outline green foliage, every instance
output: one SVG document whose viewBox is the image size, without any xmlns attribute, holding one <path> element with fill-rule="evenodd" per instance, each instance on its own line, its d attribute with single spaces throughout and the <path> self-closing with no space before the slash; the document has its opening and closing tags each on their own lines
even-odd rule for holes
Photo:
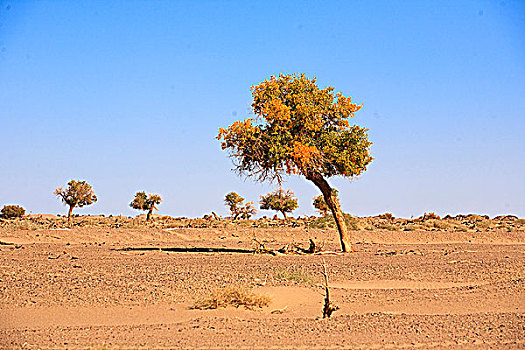
<svg viewBox="0 0 525 350">
<path fill-rule="evenodd" d="M 298 201 L 294 196 L 293 192 L 289 190 L 285 191 L 281 189 L 277 190 L 260 197 L 260 209 L 267 210 L 273 210 L 281 212 L 286 219 L 286 213 L 290 213 L 298 207 Z"/>
<path fill-rule="evenodd" d="M 235 192 L 231 192 L 226 195 L 224 200 L 226 205 L 229 209 L 234 220 L 240 217 L 240 218 L 244 219 L 248 219 L 257 212 L 252 202 L 248 202 L 244 204 L 243 203 L 245 199 L 236 193 Z"/>
<path fill-rule="evenodd" d="M 136 193 L 134 198 L 130 204 L 130 207 L 134 209 L 148 211 L 147 216 L 147 221 L 149 221 L 153 210 L 159 210 L 155 207 L 162 202 L 160 195 L 156 194 L 148 194 L 144 191 Z"/>
<path fill-rule="evenodd" d="M 313 205 L 322 216 L 326 216 L 328 212 L 330 209 L 326 203 L 323 195 L 319 195 L 313 198 Z M 332 189 L 332 195 L 336 201 L 337 199 L 338 201 L 338 190 L 334 189 Z"/>
<path fill-rule="evenodd" d="M 72 180 L 68 183 L 68 187 L 65 189 L 59 187 L 55 189 L 54 194 L 61 199 L 64 204 L 70 207 L 68 215 L 69 220 L 71 223 L 71 214 L 74 207 L 81 207 L 85 206 L 90 205 L 97 201 L 97 198 L 91 186 L 85 181 Z"/>
<path fill-rule="evenodd" d="M 227 150 L 234 162 L 236 172 L 260 181 L 273 180 L 280 182 L 283 175 L 300 174 L 315 184 L 322 191 L 328 206 L 335 215 L 343 252 L 353 250 L 339 203 L 331 195 L 331 188 L 326 178 L 338 175 L 351 178 L 361 174 L 373 159 L 369 153 L 371 143 L 368 139 L 367 129 L 356 125 L 350 126 L 348 119 L 363 106 L 351 102 L 351 97 L 346 97 L 341 93 L 334 93 L 334 87 L 320 89 L 316 83 L 316 78 L 310 79 L 303 74 L 297 75 L 289 75 L 279 74 L 252 87 L 254 120 L 250 118 L 235 122 L 227 128 L 220 128 L 217 136 L 223 150 Z"/>
<path fill-rule="evenodd" d="M 316 83 L 316 78 L 310 79 L 303 75 L 285 75 L 281 74 L 252 87 L 253 102 L 252 107 L 257 118 L 238 121 L 225 129 L 220 128 L 217 138 L 221 141 L 221 148 L 229 151 L 236 164 L 236 170 L 240 173 L 262 180 L 280 179 L 283 173 L 291 174 L 300 173 L 306 176 L 313 173 L 328 177 L 336 175 L 351 177 L 361 174 L 372 160 L 368 151 L 371 144 L 368 140 L 367 129 L 356 126 L 350 126 L 348 120 L 361 106 L 351 102 L 351 97 L 345 97 L 340 93 L 334 94 L 332 86 L 321 90 Z"/>
<path fill-rule="evenodd" d="M 14 218 L 21 217 L 25 214 L 25 210 L 23 207 L 16 205 L 5 205 L 1 211 L 2 217 L 8 219 Z"/>
</svg>

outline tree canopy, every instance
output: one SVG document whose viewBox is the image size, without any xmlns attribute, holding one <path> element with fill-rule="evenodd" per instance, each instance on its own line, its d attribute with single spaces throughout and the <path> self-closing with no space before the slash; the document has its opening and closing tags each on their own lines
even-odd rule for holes
<svg viewBox="0 0 525 350">
<path fill-rule="evenodd" d="M 242 197 L 235 192 L 231 192 L 226 195 L 224 200 L 225 204 L 229 209 L 232 216 L 234 220 L 240 217 L 240 218 L 244 219 L 248 219 L 257 212 L 252 202 L 244 203 L 245 198 Z"/>
<path fill-rule="evenodd" d="M 144 191 L 136 193 L 134 198 L 130 204 L 130 207 L 134 209 L 147 211 L 146 221 L 150 220 L 153 210 L 157 210 L 156 205 L 160 204 L 162 200 L 159 194 L 148 194 Z"/>
<path fill-rule="evenodd" d="M 68 220 L 71 221 L 71 214 L 74 207 L 81 207 L 85 206 L 90 205 L 97 201 L 97 197 L 94 192 L 91 186 L 85 181 L 71 180 L 68 184 L 67 188 L 63 189 L 61 186 L 54 190 L 54 194 L 61 199 L 64 204 L 70 207 L 68 214 Z"/>
<path fill-rule="evenodd" d="M 362 106 L 352 102 L 351 97 L 346 97 L 341 93 L 334 93 L 334 87 L 319 89 L 315 78 L 310 79 L 303 74 L 284 75 L 280 74 L 264 81 L 252 87 L 253 102 L 252 106 L 255 117 L 235 122 L 227 128 L 220 128 L 217 137 L 221 142 L 222 149 L 228 151 L 235 164 L 235 170 L 239 173 L 260 181 L 281 181 L 281 177 L 286 174 L 301 174 L 314 183 L 322 192 L 336 219 L 344 252 L 351 249 L 343 216 L 338 202 L 331 197 L 331 188 L 325 179 L 337 175 L 351 178 L 361 174 L 372 160 L 369 150 L 371 143 L 368 139 L 367 129 L 356 125 L 350 125 L 349 120 Z"/>
<path fill-rule="evenodd" d="M 368 150 L 371 144 L 367 136 L 367 129 L 356 125 L 350 126 L 348 121 L 361 107 L 340 93 L 334 93 L 334 87 L 320 89 L 316 83 L 316 78 L 309 79 L 303 75 L 285 75 L 281 74 L 252 87 L 254 119 L 250 118 L 235 122 L 227 128 L 220 128 L 217 138 L 221 141 L 221 149 L 229 151 L 236 165 L 236 170 L 245 175 L 255 176 L 257 180 L 270 180 L 279 179 L 283 174 L 302 174 L 317 173 L 325 177 L 337 175 L 352 177 L 361 174 L 372 160 Z"/>
<path fill-rule="evenodd" d="M 278 211 L 282 213 L 285 219 L 287 218 L 286 213 L 290 213 L 298 207 L 298 202 L 295 197 L 293 192 L 289 190 L 285 191 L 281 189 L 277 189 L 276 191 L 268 193 L 260 198 L 260 208 L 264 210 L 273 210 Z"/>
</svg>

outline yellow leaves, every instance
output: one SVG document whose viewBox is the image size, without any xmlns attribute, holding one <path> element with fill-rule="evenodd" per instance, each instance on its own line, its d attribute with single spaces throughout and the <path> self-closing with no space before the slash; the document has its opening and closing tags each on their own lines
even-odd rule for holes
<svg viewBox="0 0 525 350">
<path fill-rule="evenodd" d="M 219 128 L 218 134 L 216 138 L 219 140 L 223 140 L 221 143 L 221 147 L 223 150 L 232 147 L 237 147 L 234 145 L 239 145 L 251 138 L 260 131 L 259 127 L 253 125 L 253 119 L 248 118 L 242 121 L 237 121 L 235 122 L 227 128 Z"/>
<path fill-rule="evenodd" d="M 281 124 L 286 124 L 291 120 L 290 108 L 277 99 L 273 99 L 262 108 L 263 117 L 265 118 L 268 123 L 272 124 L 273 122 L 277 122 Z"/>
<path fill-rule="evenodd" d="M 350 177 L 359 174 L 371 160 L 368 151 L 370 145 L 365 131 L 350 125 L 348 119 L 363 106 L 352 102 L 351 98 L 335 92 L 333 86 L 321 89 L 317 86 L 316 79 L 309 79 L 303 74 L 288 75 L 280 74 L 271 77 L 251 87 L 253 99 L 252 106 L 256 118 L 235 122 L 227 128 L 219 128 L 217 139 L 221 141 L 222 149 L 230 151 L 230 156 L 238 160 L 237 170 L 261 179 L 278 178 L 280 173 L 295 174 L 315 171 L 327 176 L 341 175 Z"/>
</svg>

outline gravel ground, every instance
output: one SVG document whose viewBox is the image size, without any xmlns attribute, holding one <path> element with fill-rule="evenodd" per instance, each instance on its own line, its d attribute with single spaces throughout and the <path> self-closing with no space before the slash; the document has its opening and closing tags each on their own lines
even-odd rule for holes
<svg viewBox="0 0 525 350">
<path fill-rule="evenodd" d="M 11 232 L 0 237 L 0 249 L 0 349 L 25 348 L 214 348 L 473 348 L 525 348 L 525 336 L 525 248 L 523 234 L 496 232 L 459 234 L 418 232 L 355 232 L 358 252 L 341 255 L 284 255 L 252 254 L 254 235 L 268 247 L 277 248 L 294 241 L 306 244 L 307 238 L 316 237 L 328 251 L 338 248 L 335 231 L 308 231 L 285 228 L 268 230 L 261 229 L 181 230 L 175 233 L 150 230 L 92 230 L 84 228 L 68 231 Z M 245 286 L 272 297 L 272 304 L 258 311 L 230 308 L 215 310 L 191 310 L 194 300 L 205 296 L 214 289 L 234 285 Z M 341 308 L 329 319 L 322 319 L 323 289 L 321 285 L 323 258 L 329 270 L 332 301 Z M 245 249 L 245 253 L 203 253 L 156 250 L 120 250 L 125 247 L 144 248 L 184 248 L 207 247 Z"/>
</svg>

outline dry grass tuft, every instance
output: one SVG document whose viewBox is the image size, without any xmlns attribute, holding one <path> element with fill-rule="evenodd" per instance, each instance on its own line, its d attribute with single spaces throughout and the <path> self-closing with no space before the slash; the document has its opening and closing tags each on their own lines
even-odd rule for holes
<svg viewBox="0 0 525 350">
<path fill-rule="evenodd" d="M 263 307 L 268 306 L 271 300 L 269 296 L 257 294 L 246 288 L 237 286 L 231 286 L 214 290 L 208 297 L 196 300 L 193 306 L 193 309 L 217 309 L 221 307 L 226 308 L 224 307 L 232 306 L 238 308 L 242 306 L 250 310 Z"/>
</svg>

